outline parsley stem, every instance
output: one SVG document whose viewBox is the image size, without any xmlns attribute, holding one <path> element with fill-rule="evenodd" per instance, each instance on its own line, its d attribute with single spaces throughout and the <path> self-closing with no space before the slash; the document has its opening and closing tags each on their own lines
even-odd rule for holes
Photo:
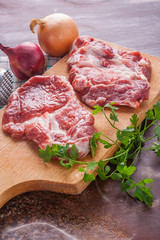
<svg viewBox="0 0 160 240">
<path fill-rule="evenodd" d="M 127 161 L 127 157 L 129 149 L 127 150 L 126 151 L 124 161 L 125 164 Z"/>
<path fill-rule="evenodd" d="M 153 136 L 149 138 L 144 140 L 143 142 L 146 142 L 156 137 L 156 135 Z"/>
<path fill-rule="evenodd" d="M 136 155 L 133 160 L 131 164 L 131 167 L 133 165 L 139 154 L 142 148 L 141 149 L 142 143 L 141 141 L 139 148 L 138 146 Z"/>
<path fill-rule="evenodd" d="M 109 140 L 113 143 L 116 144 L 116 142 L 104 134 L 102 133 L 100 133 L 100 134 Z"/>
<path fill-rule="evenodd" d="M 143 134 L 147 131 L 146 130 L 154 124 L 155 124 L 156 120 L 153 120 L 150 124 L 143 129 L 140 133 Z"/>
<path fill-rule="evenodd" d="M 104 114 L 105 117 L 110 124 L 114 129 L 119 130 L 118 128 L 114 126 L 107 116 L 103 107 L 102 110 Z"/>
<path fill-rule="evenodd" d="M 74 163 L 81 164 L 89 165 L 89 163 L 80 161 L 74 160 Z M 72 159 L 72 161 L 73 161 L 73 160 Z"/>
<path fill-rule="evenodd" d="M 104 161 L 109 161 L 113 159 L 117 158 L 127 153 L 126 152 L 125 150 L 124 152 L 123 152 L 120 154 L 106 159 L 102 160 L 102 161 L 106 162 Z"/>
<path fill-rule="evenodd" d="M 142 147 L 140 145 L 138 148 L 137 147 L 133 153 L 131 153 L 132 156 L 136 154 L 135 153 Z"/>
<path fill-rule="evenodd" d="M 114 144 L 118 146 L 120 149 L 121 147 L 118 143 L 107 136 L 102 133 L 100 133 L 100 134 L 109 140 Z"/>
<path fill-rule="evenodd" d="M 160 125 L 155 122 L 154 125 L 158 126 Z"/>
<path fill-rule="evenodd" d="M 116 168 L 108 177 L 109 178 L 116 172 Z"/>
<path fill-rule="evenodd" d="M 140 124 L 137 129 L 138 129 L 138 132 L 140 132 L 142 124 Z"/>
<path fill-rule="evenodd" d="M 151 149 L 142 148 L 142 150 L 149 151 L 151 151 Z"/>
<path fill-rule="evenodd" d="M 147 125 L 147 119 L 145 118 L 144 126 L 143 129 L 146 129 Z"/>
</svg>

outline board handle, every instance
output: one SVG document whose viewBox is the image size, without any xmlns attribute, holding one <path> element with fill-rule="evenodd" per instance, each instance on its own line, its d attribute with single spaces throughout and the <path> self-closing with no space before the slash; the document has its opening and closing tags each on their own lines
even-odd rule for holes
<svg viewBox="0 0 160 240">
<path fill-rule="evenodd" d="M 6 186 L 2 189 L 0 189 L 0 208 L 4 206 L 7 202 L 16 196 L 26 192 L 34 191 L 39 190 L 44 190 L 44 188 L 42 184 L 41 185 L 39 179 L 38 181 L 32 180 L 33 181 L 29 181 L 18 183 L 16 184 L 11 186 L 5 185 L 3 186 Z"/>
<path fill-rule="evenodd" d="M 83 192 L 83 190 L 89 185 L 89 181 L 88 183 L 85 183 L 83 180 L 76 183 L 77 184 L 73 183 L 65 184 L 65 185 L 61 183 L 57 184 L 57 182 L 45 180 L 41 180 L 37 179 L 38 180 L 31 180 L 24 182 L 18 183 L 9 187 L 0 190 L 0 208 L 1 208 L 10 200 L 16 196 L 17 196 L 24 193 L 34 191 L 50 191 L 60 193 L 75 195 L 77 195 Z"/>
</svg>

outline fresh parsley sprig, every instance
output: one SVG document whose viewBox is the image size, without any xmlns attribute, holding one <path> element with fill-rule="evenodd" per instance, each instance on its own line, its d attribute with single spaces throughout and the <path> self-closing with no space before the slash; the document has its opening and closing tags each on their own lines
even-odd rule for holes
<svg viewBox="0 0 160 240">
<path fill-rule="evenodd" d="M 48 146 L 47 144 L 46 150 L 40 149 L 39 150 L 39 156 L 44 159 L 44 162 L 50 162 L 54 156 L 60 160 L 60 165 L 66 167 L 64 168 L 69 169 L 75 164 L 86 164 L 88 165 L 89 163 L 81 161 L 77 161 L 76 158 L 77 160 L 79 153 L 78 155 L 78 150 L 75 144 L 74 144 L 70 147 L 68 143 L 66 145 L 52 144 L 52 146 Z"/>
<path fill-rule="evenodd" d="M 114 158 L 108 159 L 111 163 L 115 165 L 115 170 L 111 172 L 109 166 L 105 167 L 105 163 L 99 162 L 99 167 L 97 170 L 99 177 L 103 180 L 110 178 L 121 181 L 122 190 L 132 197 L 137 199 L 145 203 L 150 206 L 152 206 L 153 195 L 151 191 L 152 187 L 146 187 L 146 185 L 151 183 L 155 180 L 151 179 L 143 179 L 137 183 L 132 179 L 132 176 L 136 170 L 136 167 L 133 165 L 139 154 L 141 150 L 150 150 L 154 151 L 160 157 L 160 144 L 154 142 L 152 146 L 148 149 L 143 149 L 143 144 L 147 141 L 153 138 L 157 137 L 158 142 L 160 139 L 160 126 L 156 123 L 160 118 L 160 102 L 159 102 L 153 106 L 153 110 L 148 110 L 146 113 L 146 117 L 143 128 L 142 128 L 141 124 L 138 126 L 139 119 L 137 114 L 133 114 L 130 119 L 132 126 L 129 126 L 121 130 L 114 126 L 118 118 L 118 114 L 115 114 L 114 110 L 112 105 L 108 106 L 108 105 L 101 109 L 98 105 L 94 107 L 93 114 L 96 114 L 102 111 L 104 112 L 104 108 L 109 106 L 112 110 L 112 117 L 110 113 L 110 119 L 104 114 L 104 115 L 112 127 L 116 128 L 117 132 L 116 133 L 117 138 L 116 141 L 111 140 L 103 134 L 104 139 L 101 139 L 102 134 L 100 132 L 99 140 L 106 148 L 110 148 L 113 144 L 117 145 L 118 141 L 121 142 L 121 146 L 120 146 L 118 151 L 115 153 Z M 155 125 L 153 136 L 147 139 L 144 138 L 144 134 L 150 126 Z M 147 126 L 147 120 L 150 120 L 150 122 Z M 111 124 L 111 120 L 114 122 Z M 104 162 L 105 160 L 101 161 Z M 96 151 L 96 149 L 93 150 Z"/>
<path fill-rule="evenodd" d="M 116 135 L 117 139 L 113 140 L 101 132 L 95 133 L 93 135 L 90 142 L 91 150 L 92 157 L 95 156 L 96 150 L 98 146 L 97 141 L 104 145 L 104 148 L 108 149 L 115 145 L 119 146 L 119 150 L 115 153 L 113 157 L 101 160 L 97 162 L 86 162 L 77 160 L 78 156 L 78 150 L 75 144 L 69 146 L 68 142 L 65 146 L 54 144 L 51 147 L 47 145 L 46 150 L 39 149 L 39 156 L 44 159 L 45 162 L 51 161 L 54 156 L 60 160 L 60 165 L 68 169 L 72 167 L 75 164 L 81 164 L 81 167 L 79 167 L 79 172 L 84 172 L 84 176 L 83 178 L 84 182 L 91 181 L 95 180 L 95 175 L 89 171 L 95 169 L 98 175 L 102 180 L 106 180 L 109 178 L 120 181 L 121 185 L 122 191 L 127 193 L 131 197 L 139 200 L 152 207 L 153 196 L 151 191 L 152 187 L 151 186 L 147 187 L 146 184 L 150 184 L 155 180 L 146 178 L 141 180 L 137 183 L 132 179 L 132 176 L 136 170 L 136 167 L 133 165 L 139 154 L 141 150 L 154 151 L 160 157 L 160 144 L 154 141 L 153 144 L 149 149 L 143 149 L 143 144 L 147 141 L 153 138 L 157 137 L 158 142 L 160 139 L 160 127 L 157 123 L 158 120 L 160 120 L 160 102 L 159 102 L 153 106 L 153 110 L 149 109 L 146 113 L 146 116 L 143 127 L 141 124 L 138 126 L 139 119 L 137 114 L 133 114 L 130 119 L 131 125 L 122 130 L 116 127 L 115 125 L 118 121 L 118 114 L 114 111 L 118 109 L 114 104 L 115 103 L 107 104 L 103 107 L 98 106 L 94 106 L 93 115 L 97 114 L 102 111 L 106 119 L 113 128 L 116 129 Z M 150 126 L 155 125 L 153 136 L 145 140 L 144 134 Z M 114 165 L 115 165 L 115 169 L 111 171 L 110 165 L 105 165 L 108 161 Z M 111 112 L 108 118 L 104 108 L 109 108 Z M 148 125 L 147 123 L 149 119 L 150 123 Z"/>
</svg>

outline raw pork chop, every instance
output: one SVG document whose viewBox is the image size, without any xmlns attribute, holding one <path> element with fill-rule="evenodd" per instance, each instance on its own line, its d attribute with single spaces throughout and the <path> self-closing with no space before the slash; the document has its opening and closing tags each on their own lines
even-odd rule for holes
<svg viewBox="0 0 160 240">
<path fill-rule="evenodd" d="M 89 143 L 92 136 L 95 131 L 94 124 L 94 118 L 81 104 L 77 98 L 71 85 L 65 77 L 61 76 L 35 76 L 26 82 L 22 87 L 18 89 L 10 96 L 6 110 L 3 116 L 3 120 L 2 122 L 4 131 L 12 135 L 12 138 L 32 140 L 38 144 L 40 148 L 45 149 L 47 145 L 58 144 L 65 145 L 67 142 L 71 145 L 75 143 L 79 151 L 79 157 L 84 157 L 90 150 Z"/>
<path fill-rule="evenodd" d="M 124 51 L 113 48 L 102 41 L 94 40 L 96 39 L 89 37 L 83 36 L 76 39 L 69 54 L 68 64 L 69 68 L 69 79 L 74 89 L 80 93 L 82 101 L 88 105 L 92 107 L 95 105 L 103 106 L 107 103 L 115 102 L 116 105 L 124 105 L 135 108 L 138 108 L 141 102 L 149 98 L 149 81 L 151 73 L 151 65 L 149 61 L 142 57 L 138 51 Z"/>
</svg>

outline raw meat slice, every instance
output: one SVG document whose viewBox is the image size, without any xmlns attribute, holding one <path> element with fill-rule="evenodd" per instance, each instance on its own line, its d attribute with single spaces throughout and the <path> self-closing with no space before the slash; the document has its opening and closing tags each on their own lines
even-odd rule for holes
<svg viewBox="0 0 160 240">
<path fill-rule="evenodd" d="M 81 98 L 84 103 L 92 107 L 95 105 L 103 106 L 107 103 L 115 102 L 115 105 L 124 105 L 135 108 L 138 108 L 141 102 L 149 98 L 149 91 L 150 87 L 149 82 L 151 74 L 151 65 L 150 61 L 142 57 L 138 51 L 123 51 L 112 47 L 103 42 L 87 36 L 83 36 L 77 38 L 74 42 L 71 50 L 69 54 L 69 58 L 67 62 L 69 69 L 69 79 L 74 89 L 80 93 Z"/>
<path fill-rule="evenodd" d="M 2 122 L 4 131 L 12 135 L 12 138 L 32 140 L 38 144 L 40 148 L 45 149 L 47 145 L 58 144 L 64 145 L 67 143 L 76 145 L 79 151 L 79 157 L 84 157 L 89 153 L 90 149 L 89 143 L 92 136 L 95 131 L 94 124 L 94 119 L 90 112 L 85 109 L 78 100 L 72 87 L 68 80 L 62 76 L 35 76 L 26 82 L 22 87 L 18 89 L 10 96 L 6 110 L 3 116 Z"/>
</svg>

